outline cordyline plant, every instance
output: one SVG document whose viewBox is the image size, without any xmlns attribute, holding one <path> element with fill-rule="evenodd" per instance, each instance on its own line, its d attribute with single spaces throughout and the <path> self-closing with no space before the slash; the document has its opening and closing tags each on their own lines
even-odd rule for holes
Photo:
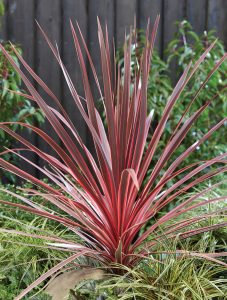
<svg viewBox="0 0 227 300">
<path fill-rule="evenodd" d="M 147 116 L 147 88 L 150 66 L 159 17 L 157 17 L 152 32 L 148 21 L 145 46 L 140 61 L 139 70 L 131 71 L 131 40 L 137 37 L 132 35 L 125 45 L 124 54 L 124 76 L 112 61 L 107 29 L 103 32 L 98 20 L 98 37 L 100 46 L 102 73 L 102 85 L 99 81 L 91 58 L 79 27 L 77 34 L 71 22 L 71 27 L 74 43 L 82 74 L 85 96 L 82 101 L 61 59 L 57 48 L 50 41 L 45 33 L 41 30 L 61 68 L 75 104 L 83 117 L 93 139 L 95 151 L 95 156 L 91 153 L 82 140 L 58 99 L 43 81 L 33 71 L 15 49 L 20 62 L 58 107 L 58 110 L 48 105 L 32 84 L 26 75 L 17 66 L 5 49 L 1 46 L 2 51 L 22 78 L 30 94 L 24 96 L 35 101 L 42 110 L 63 144 L 62 148 L 52 139 L 51 135 L 32 125 L 20 124 L 36 133 L 40 137 L 55 151 L 56 157 L 44 152 L 10 129 L 7 122 L 1 123 L 0 128 L 21 142 L 27 150 L 35 152 L 50 168 L 43 168 L 30 161 L 21 152 L 25 148 L 5 151 L 17 152 L 18 156 L 35 167 L 60 188 L 55 188 L 38 179 L 0 158 L 0 167 L 11 172 L 41 188 L 42 192 L 35 189 L 27 189 L 26 193 L 41 195 L 45 200 L 42 205 L 36 203 L 26 196 L 18 198 L 26 204 L 11 203 L 1 199 L 1 204 L 6 204 L 55 221 L 72 230 L 83 242 L 77 243 L 52 236 L 30 235 L 48 241 L 47 246 L 74 253 L 40 277 L 15 299 L 20 299 L 39 284 L 62 268 L 83 256 L 95 259 L 106 267 L 116 262 L 132 268 L 145 257 L 149 256 L 163 237 L 175 240 L 176 236 L 182 239 L 226 225 L 224 221 L 214 225 L 192 229 L 191 225 L 216 215 L 222 211 L 204 214 L 167 225 L 169 221 L 188 211 L 212 202 L 224 200 L 226 197 L 219 197 L 205 201 L 194 201 L 220 183 L 210 186 L 181 202 L 163 216 L 159 217 L 158 213 L 166 206 L 198 184 L 226 171 L 226 152 L 210 160 L 197 162 L 181 169 L 180 164 L 186 158 L 202 143 L 227 121 L 225 118 L 206 132 L 202 138 L 192 145 L 171 163 L 170 157 L 182 142 L 193 124 L 214 99 L 207 99 L 195 113 L 187 117 L 190 106 L 195 100 L 209 79 L 225 59 L 226 54 L 218 61 L 190 102 L 155 166 L 146 184 L 144 179 L 175 103 L 198 68 L 214 45 L 212 43 L 194 65 L 189 64 L 186 68 L 168 100 L 160 120 L 154 131 L 153 136 L 148 140 L 148 133 L 152 118 L 152 112 Z M 105 108 L 105 120 L 104 125 L 96 108 L 90 85 L 82 48 L 86 52 L 96 84 Z M 227 254 L 207 253 L 200 256 L 223 264 L 225 263 L 216 257 Z M 56 212 L 50 211 L 44 206 L 46 200 L 58 207 Z M 140 235 L 140 231 L 149 219 L 154 220 L 153 224 Z M 172 185 L 168 185 L 172 179 L 176 179 L 179 174 L 184 175 Z M 208 167 L 218 165 L 214 171 Z M 188 255 L 201 255 L 197 253 L 188 253 Z M 193 176 L 200 174 L 193 181 Z M 186 252 L 179 250 L 179 254 Z M 64 216 L 58 212 L 63 211 Z M 80 36 L 82 47 L 79 42 Z"/>
</svg>

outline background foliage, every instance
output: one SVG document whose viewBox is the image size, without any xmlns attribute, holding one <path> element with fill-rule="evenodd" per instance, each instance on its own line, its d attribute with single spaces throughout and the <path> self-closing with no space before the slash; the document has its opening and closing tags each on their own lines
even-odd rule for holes
<svg viewBox="0 0 227 300">
<path fill-rule="evenodd" d="M 148 111 L 154 110 L 154 120 L 151 135 L 158 121 L 161 117 L 166 104 L 177 78 L 183 73 L 183 71 L 191 60 L 193 65 L 195 62 L 210 44 L 216 39 L 214 31 L 205 32 L 200 36 L 195 32 L 189 22 L 185 20 L 181 22 L 177 22 L 177 30 L 175 36 L 170 42 L 165 52 L 165 59 L 161 58 L 156 51 L 154 52 L 152 66 L 150 73 L 148 87 Z M 210 100 L 217 94 L 217 98 L 213 100 L 209 108 L 205 110 L 188 134 L 181 145 L 174 154 L 172 160 L 179 156 L 182 151 L 201 138 L 206 131 L 220 120 L 227 116 L 227 100 L 226 102 L 227 91 L 222 89 L 227 86 L 226 72 L 227 62 L 224 62 L 221 66 L 212 76 L 208 83 L 190 109 L 186 116 L 192 115 L 205 101 Z M 224 45 L 221 40 L 217 40 L 216 44 L 196 73 L 174 107 L 170 120 L 167 122 L 166 129 L 159 144 L 159 149 L 154 158 L 154 163 L 158 160 L 160 152 L 165 146 L 174 130 L 177 123 L 180 119 L 185 109 L 208 74 L 217 62 L 225 53 Z M 186 165 L 191 162 L 208 159 L 226 151 L 227 129 L 227 123 L 216 132 L 213 135 L 185 160 L 183 164 Z M 140 43 L 132 47 L 132 70 L 138 63 L 138 59 L 145 42 L 145 37 L 143 32 L 138 32 Z M 118 59 L 123 71 L 123 49 L 119 49 L 118 55 Z"/>
<path fill-rule="evenodd" d="M 0 122 L 24 122 L 28 124 L 39 124 L 43 122 L 44 118 L 42 113 L 39 108 L 35 107 L 31 102 L 20 95 L 16 92 L 23 92 L 21 79 L 18 73 L 14 69 L 4 56 L 0 50 Z M 12 149 L 15 144 L 15 139 L 6 134 L 1 129 L 0 134 L 0 152 L 5 151 L 7 147 Z M 18 59 L 13 51 L 13 46 L 8 42 L 4 42 L 3 44 L 5 48 L 14 60 L 19 67 L 19 63 Z M 8 153 L 3 156 L 6 160 L 11 162 L 18 165 L 18 157 L 12 153 Z M 15 176 L 9 173 L 4 172 L 4 177 L 2 171 L 0 171 L 0 180 L 5 177 L 9 180 L 15 182 Z M 15 131 L 24 129 L 23 127 L 18 125 L 11 125 L 11 129 Z M 22 51 L 19 46 L 15 46 L 17 50 L 21 55 Z M 29 135 L 29 130 L 25 132 Z"/>
</svg>

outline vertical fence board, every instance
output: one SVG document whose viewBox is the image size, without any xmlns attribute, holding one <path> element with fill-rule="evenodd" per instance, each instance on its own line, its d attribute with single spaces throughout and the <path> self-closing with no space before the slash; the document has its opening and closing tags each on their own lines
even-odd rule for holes
<svg viewBox="0 0 227 300">
<path fill-rule="evenodd" d="M 175 22 L 177 21 L 181 21 L 185 16 L 185 0 L 164 0 L 164 10 L 163 21 L 164 19 L 163 26 L 163 37 L 162 35 L 163 43 L 163 47 L 164 51 L 167 48 L 168 44 L 173 38 L 177 28 Z M 173 82 L 174 83 L 175 83 L 177 79 L 176 69 L 177 67 L 175 62 L 171 62 L 171 70 L 172 70 L 171 74 L 171 78 Z"/>
<path fill-rule="evenodd" d="M 8 13 L 8 0 L 5 0 L 5 13 L 4 15 L 0 17 L 0 41 L 4 41 L 8 39 L 7 30 L 8 23 L 7 19 Z"/>
<path fill-rule="evenodd" d="M 163 44 L 165 50 L 167 46 L 170 41 L 174 36 L 174 34 L 176 31 L 176 27 L 175 23 L 176 21 L 180 21 L 184 18 L 185 14 L 185 0 L 164 0 L 164 13 L 163 18 L 164 22 L 163 35 Z"/>
<path fill-rule="evenodd" d="M 114 1 L 110 0 L 96 0 L 98 1 L 89 0 L 88 3 L 88 43 L 89 49 L 97 74 L 101 87 L 103 86 L 102 81 L 103 81 L 102 74 L 102 70 L 100 58 L 100 50 L 99 45 L 98 36 L 97 15 L 102 27 L 103 31 L 105 31 L 105 24 L 108 28 L 108 34 L 109 38 L 110 46 L 113 44 L 114 32 Z M 90 82 L 93 95 L 96 103 L 100 99 L 100 95 L 97 88 L 92 72 L 90 68 L 88 68 Z M 88 132 L 87 139 L 87 143 L 92 149 L 93 144 L 91 135 Z"/>
<path fill-rule="evenodd" d="M 44 81 L 54 92 L 60 99 L 61 96 L 61 75 L 60 68 L 55 58 L 44 39 L 42 34 L 38 28 L 36 40 L 36 63 L 37 72 Z M 54 0 L 54 6 L 52 1 L 40 0 L 36 3 L 36 10 L 35 12 L 37 20 L 54 44 L 55 40 L 59 46 L 59 51 L 61 52 L 60 42 L 61 40 L 61 11 L 60 0 Z M 44 126 L 41 127 L 45 132 L 55 139 L 55 141 L 60 142 L 49 123 L 46 121 Z M 38 139 L 38 145 L 41 150 L 50 154 L 54 154 L 51 149 L 42 139 Z M 53 106 L 53 102 L 49 100 L 46 94 L 44 94 L 41 88 L 37 89 L 40 91 L 42 96 L 47 100 L 47 103 Z"/>
<path fill-rule="evenodd" d="M 86 5 L 86 1 L 82 0 L 65 0 L 63 8 L 63 34 L 61 43 L 63 48 L 62 51 L 63 60 L 77 91 L 80 96 L 84 96 L 83 90 L 83 86 L 80 68 L 75 49 L 73 42 L 73 39 L 70 26 L 70 19 L 71 19 L 76 30 L 76 21 L 77 21 L 83 33 L 85 40 L 87 39 L 87 20 Z M 69 90 L 68 86 L 65 80 L 63 78 L 63 88 L 62 95 L 63 105 L 76 127 L 82 138 L 85 142 L 86 136 L 86 128 L 82 117 L 78 110 Z"/>
<path fill-rule="evenodd" d="M 207 0 L 199 0 L 201 1 L 195 0 L 189 0 L 187 1 L 186 10 L 186 18 L 191 24 L 196 33 L 201 34 L 206 30 L 206 26 L 207 10 Z"/>
<path fill-rule="evenodd" d="M 227 14 L 227 4 L 226 0 L 209 0 L 208 5 L 208 29 L 215 29 L 218 37 L 222 39 L 225 43 L 225 47 L 227 47 L 227 28 L 226 24 Z"/>
<path fill-rule="evenodd" d="M 16 0 L 11 0 L 13 1 L 9 1 L 7 6 L 8 12 L 7 20 L 8 22 L 8 39 L 14 43 L 19 45 L 22 49 L 23 53 L 23 56 L 29 65 L 34 69 L 34 22 L 35 24 L 34 17 L 34 1 L 28 0 L 20 0 L 20 3 Z M 29 133 L 25 128 L 22 132 L 22 136 L 29 140 L 34 145 L 36 141 L 36 138 L 34 134 Z M 36 171 L 34 167 L 26 163 L 23 163 L 23 169 L 31 174 L 35 175 Z M 37 155 L 33 153 L 29 151 L 30 152 L 26 152 L 26 157 L 32 161 L 32 162 L 36 162 Z"/>
<path fill-rule="evenodd" d="M 161 53 L 161 43 L 162 23 L 162 18 L 163 16 L 161 15 L 162 11 L 162 1 L 160 0 L 141 0 L 143 1 L 139 1 L 138 6 L 139 4 L 138 10 L 139 24 L 138 24 L 140 29 L 146 30 L 148 18 L 150 18 L 150 23 L 153 24 L 158 14 L 160 14 L 161 19 L 160 21 L 155 44 L 157 50 Z"/>
<path fill-rule="evenodd" d="M 20 0 L 20 3 L 16 0 L 9 1 L 8 14 L 8 29 L 9 39 L 14 43 L 18 43 L 22 46 L 23 50 L 23 54 L 27 61 L 32 67 L 34 64 L 34 27 L 35 23 L 34 14 L 34 1 L 28 0 Z"/>
<path fill-rule="evenodd" d="M 125 33 L 125 29 L 127 33 L 128 31 L 129 33 L 129 28 L 134 25 L 134 19 L 137 15 L 137 1 L 135 0 L 116 0 L 116 10 L 115 15 L 116 13 L 115 20 L 115 38 L 117 47 L 121 47 L 124 41 Z"/>
<path fill-rule="evenodd" d="M 97 16 L 98 16 L 102 27 L 103 31 L 105 31 L 105 25 L 106 23 L 108 28 L 109 40 L 111 46 L 113 42 L 114 32 L 114 2 L 111 0 L 104 0 L 106 1 L 100 0 L 94 1 L 90 0 L 88 8 L 88 28 L 89 48 L 93 62 L 96 68 L 97 73 L 100 83 L 102 82 L 101 69 L 100 54 L 98 38 Z M 90 78 L 92 89 L 96 99 L 99 97 L 98 90 L 97 92 L 95 81 L 94 83 L 93 76 L 90 69 Z"/>
</svg>

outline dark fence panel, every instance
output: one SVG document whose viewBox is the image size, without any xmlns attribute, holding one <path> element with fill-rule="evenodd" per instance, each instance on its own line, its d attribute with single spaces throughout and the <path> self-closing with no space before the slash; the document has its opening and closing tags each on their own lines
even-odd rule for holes
<svg viewBox="0 0 227 300">
<path fill-rule="evenodd" d="M 161 21 L 159 25 L 159 29 L 157 33 L 156 42 L 156 47 L 161 54 L 162 50 L 162 37 L 163 27 L 162 8 L 162 2 L 164 1 L 156 0 L 144 0 L 139 2 L 138 9 L 138 22 L 139 28 L 145 30 L 147 26 L 147 21 L 149 17 L 150 19 L 151 24 L 153 24 L 157 15 L 161 13 Z"/>
<path fill-rule="evenodd" d="M 87 12 L 86 1 L 82 0 L 76 1 L 68 0 L 64 0 L 64 8 L 62 12 L 62 21 L 64 25 L 62 29 L 62 43 L 61 41 L 62 49 L 62 55 L 64 58 L 64 62 L 67 69 L 72 79 L 72 81 L 76 83 L 76 87 L 79 95 L 83 96 L 83 87 L 82 78 L 78 61 L 76 58 L 76 52 L 72 38 L 71 29 L 69 25 L 70 18 L 76 27 L 75 20 L 77 20 L 84 35 L 85 42 L 87 39 L 87 23 L 88 19 Z M 85 140 L 86 138 L 86 129 L 83 123 L 81 115 L 75 105 L 68 87 L 66 81 L 61 78 L 62 87 L 62 91 L 61 98 L 64 106 L 67 112 L 74 123 L 81 136 Z"/>
<path fill-rule="evenodd" d="M 56 60 L 48 46 L 42 34 L 38 28 L 36 35 L 35 46 L 35 66 L 39 75 L 42 79 L 53 91 L 56 96 L 61 99 L 62 90 L 61 77 L 61 71 Z M 55 0 L 53 6 L 53 1 L 40 0 L 36 1 L 35 12 L 35 17 L 37 21 L 43 28 L 47 32 L 48 36 L 55 44 L 55 41 L 58 45 L 60 53 L 62 49 L 62 37 L 61 32 L 62 28 L 61 1 L 59 0 Z M 44 131 L 55 139 L 55 141 L 59 143 L 60 141 L 48 121 L 45 124 L 41 126 Z M 47 153 L 54 154 L 49 145 L 44 141 L 40 138 L 38 138 L 37 143 L 39 148 L 43 151 Z M 43 93 L 43 89 L 39 85 L 38 91 L 42 96 L 47 97 L 45 93 Z M 47 103 L 55 107 L 50 99 L 47 99 Z M 38 163 L 42 165 L 42 162 L 39 161 Z M 17 1 L 18 3 L 21 1 Z"/>
<path fill-rule="evenodd" d="M 35 41 L 35 25 L 34 18 L 35 20 L 34 9 L 34 2 L 27 0 L 20 0 L 19 2 L 16 0 L 6 2 L 6 11 L 5 22 L 4 26 L 7 37 L 5 37 L 13 42 L 21 44 L 23 48 L 23 54 L 26 59 L 29 63 L 32 68 L 35 68 L 35 62 L 34 51 L 36 46 Z M 28 130 L 24 129 L 22 135 L 28 139 L 32 144 L 37 144 L 37 140 L 35 135 L 29 134 Z M 26 163 L 23 169 L 31 172 L 32 176 L 37 174 L 37 170 L 28 166 Z M 33 161 L 36 161 L 36 155 L 32 152 L 29 151 L 26 156 Z M 24 9 L 26 6 L 26 10 Z"/>
<path fill-rule="evenodd" d="M 227 15 L 226 4 L 226 0 L 38 0 L 5 0 L 6 6 L 6 13 L 1 22 L 1 39 L 7 39 L 20 44 L 22 47 L 25 59 L 29 64 L 51 88 L 62 103 L 77 127 L 83 139 L 89 141 L 86 128 L 78 111 L 75 107 L 74 103 L 57 63 L 35 23 L 35 18 L 40 23 L 53 42 L 57 42 L 60 52 L 67 68 L 80 95 L 83 96 L 83 86 L 78 62 L 76 58 L 70 29 L 69 20 L 71 19 L 75 26 L 77 20 L 81 28 L 95 64 L 98 76 L 101 80 L 101 67 L 99 61 L 100 52 L 98 47 L 97 24 L 97 16 L 99 16 L 102 26 L 107 22 L 110 40 L 115 39 L 117 47 L 121 46 L 124 39 L 125 31 L 136 22 L 137 27 L 145 29 L 147 22 L 147 18 L 150 17 L 152 25 L 157 14 L 160 13 L 161 17 L 156 43 L 157 49 L 163 58 L 163 51 L 173 36 L 176 29 L 175 25 L 175 21 L 187 18 L 198 33 L 202 33 L 205 30 L 213 28 L 217 30 L 217 36 L 223 39 L 227 46 L 227 26 L 225 26 L 225 22 Z M 37 145 L 44 151 L 49 151 L 48 146 L 40 139 L 31 134 L 30 140 Z M 93 81 L 93 77 L 91 72 L 88 68 L 89 77 L 92 84 L 92 89 L 96 100 L 99 96 Z M 43 127 L 47 133 L 54 137 L 54 133 L 47 121 Z M 30 158 L 38 164 L 35 155 L 30 154 Z M 36 174 L 34 170 L 30 168 L 32 173 Z M 25 132 L 22 134 L 26 135 L 29 133 Z M 42 94 L 41 88 L 39 88 L 40 93 Z"/>
</svg>

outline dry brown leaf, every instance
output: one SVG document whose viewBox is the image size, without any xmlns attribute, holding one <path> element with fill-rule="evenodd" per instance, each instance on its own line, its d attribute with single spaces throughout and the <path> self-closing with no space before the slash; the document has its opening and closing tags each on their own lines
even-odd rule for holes
<svg viewBox="0 0 227 300">
<path fill-rule="evenodd" d="M 74 270 L 66 272 L 58 276 L 52 280 L 51 280 L 49 284 L 45 290 L 45 292 L 51 296 L 52 296 L 52 300 L 66 300 L 70 290 L 74 288 L 78 283 L 84 280 L 99 280 L 103 278 L 105 273 L 101 270 L 95 269 L 85 269 L 83 270 Z"/>
</svg>

